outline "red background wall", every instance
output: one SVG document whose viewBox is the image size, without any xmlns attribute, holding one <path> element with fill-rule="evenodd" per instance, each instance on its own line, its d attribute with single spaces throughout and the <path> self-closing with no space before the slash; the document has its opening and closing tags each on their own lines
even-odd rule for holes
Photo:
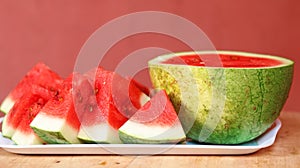
<svg viewBox="0 0 300 168">
<path fill-rule="evenodd" d="M 291 111 L 300 111 L 299 101 L 300 97 L 300 69 L 298 65 L 300 58 L 299 46 L 300 32 L 300 0 L 283 0 L 247 1 L 233 0 L 229 1 L 215 0 L 192 0 L 188 1 L 180 0 L 152 1 L 128 0 L 117 1 L 109 0 L 53 0 L 49 1 L 39 0 L 16 1 L 12 0 L 0 0 L 0 97 L 1 101 L 31 67 L 40 60 L 44 62 L 64 77 L 71 73 L 78 53 L 81 47 L 90 35 L 102 25 L 113 19 L 128 13 L 147 10 L 158 10 L 173 13 L 186 18 L 198 25 L 208 36 L 217 49 L 247 51 L 279 55 L 294 60 L 295 64 L 294 82 L 285 109 Z M 111 49 L 107 55 L 108 60 L 113 57 L 120 58 L 140 48 L 147 47 L 153 44 L 163 48 L 167 48 L 173 51 L 181 51 L 185 47 L 176 44 L 174 40 L 157 36 L 138 36 L 123 40 Z"/>
</svg>

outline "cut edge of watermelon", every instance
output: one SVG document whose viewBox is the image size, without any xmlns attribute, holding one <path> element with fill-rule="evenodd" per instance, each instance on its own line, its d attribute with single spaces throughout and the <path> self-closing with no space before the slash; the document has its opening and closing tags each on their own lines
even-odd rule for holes
<svg viewBox="0 0 300 168">
<path fill-rule="evenodd" d="M 172 58 L 177 57 L 184 56 L 199 55 L 216 54 L 230 55 L 234 56 L 245 57 L 263 58 L 280 61 L 281 63 L 277 65 L 260 67 L 235 67 L 209 66 L 205 66 L 205 68 L 216 68 L 237 69 L 265 69 L 269 68 L 280 67 L 289 66 L 294 64 L 294 61 L 291 60 L 280 56 L 271 55 L 267 54 L 261 54 L 248 52 L 240 51 L 230 51 L 224 50 L 212 51 L 206 50 L 208 51 L 191 51 L 174 53 L 161 55 L 149 61 L 148 62 L 148 66 L 151 67 L 157 65 L 172 66 L 176 65 L 177 66 L 191 66 L 186 64 L 185 65 L 173 64 L 168 64 L 163 62 L 166 61 Z M 203 66 L 195 66 L 193 67 L 203 68 Z M 219 64 L 221 64 L 221 60 L 218 60 Z"/>
</svg>

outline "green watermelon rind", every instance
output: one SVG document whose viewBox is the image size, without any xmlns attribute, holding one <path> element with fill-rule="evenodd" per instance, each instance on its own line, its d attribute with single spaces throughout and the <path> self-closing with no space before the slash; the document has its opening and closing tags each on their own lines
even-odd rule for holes
<svg viewBox="0 0 300 168">
<path fill-rule="evenodd" d="M 268 129 L 279 115 L 288 96 L 293 76 L 293 61 L 279 57 L 239 52 L 235 52 L 219 51 L 218 53 L 238 55 L 242 55 L 264 57 L 281 60 L 283 63 L 278 66 L 259 68 L 229 68 L 203 67 L 180 65 L 163 64 L 160 62 L 175 55 L 173 54 L 162 56 L 149 61 L 149 68 L 151 80 L 155 88 L 165 89 L 177 111 L 188 138 L 201 142 L 216 144 L 238 144 L 252 140 L 259 136 Z M 211 128 L 206 126 L 214 123 L 207 123 L 205 127 L 207 132 L 214 131 L 205 139 L 199 136 L 210 110 L 216 109 L 220 107 L 209 108 L 212 97 L 212 83 L 217 88 L 225 89 L 213 98 L 222 100 L 221 96 L 225 97 L 224 108 L 221 117 L 212 115 L 211 121 L 219 120 L 216 128 Z M 195 93 L 198 94 L 197 90 L 188 90 L 192 83 L 197 83 L 195 88 L 199 88 L 199 97 L 204 102 L 199 104 L 199 100 L 193 98 Z M 180 96 L 179 82 L 182 87 L 181 90 L 186 90 L 186 99 L 182 100 Z M 176 55 L 185 55 L 194 54 L 194 52 L 183 52 Z M 185 77 L 187 73 L 192 74 L 192 78 Z M 220 82 L 220 76 L 227 83 Z M 199 54 L 204 53 L 213 53 L 211 52 L 198 52 Z M 197 107 L 198 111 L 192 111 Z M 193 125 L 189 124 L 192 120 Z"/>
<path fill-rule="evenodd" d="M 31 127 L 38 136 L 46 142 L 50 144 L 72 144 L 66 140 L 60 132 L 53 132 L 47 131 L 47 132 L 43 130 L 38 129 L 35 127 Z"/>
<path fill-rule="evenodd" d="M 87 138 L 77 137 L 86 144 L 112 144 L 110 142 L 104 141 L 95 141 L 88 138 Z"/>
</svg>

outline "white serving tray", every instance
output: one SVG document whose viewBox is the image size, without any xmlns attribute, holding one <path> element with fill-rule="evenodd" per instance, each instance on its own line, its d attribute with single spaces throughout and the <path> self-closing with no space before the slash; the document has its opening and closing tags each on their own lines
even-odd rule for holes
<svg viewBox="0 0 300 168">
<path fill-rule="evenodd" d="M 78 154 L 99 155 L 163 155 L 237 155 L 248 154 L 253 153 L 263 148 L 269 147 L 275 142 L 276 136 L 278 132 L 281 127 L 281 122 L 278 118 L 274 123 L 274 126 L 261 136 L 254 140 L 243 144 L 237 145 L 213 145 L 201 144 L 190 142 L 185 143 L 187 144 L 174 144 L 170 145 L 160 144 L 66 144 L 58 144 L 36 145 L 15 145 L 11 140 L 4 137 L 0 133 L 0 147 L 9 152 L 19 154 L 59 154 L 74 155 Z"/>
</svg>

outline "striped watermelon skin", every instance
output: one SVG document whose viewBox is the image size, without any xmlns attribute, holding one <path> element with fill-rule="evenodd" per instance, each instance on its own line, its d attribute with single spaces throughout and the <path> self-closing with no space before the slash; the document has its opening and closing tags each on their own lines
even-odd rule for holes
<svg viewBox="0 0 300 168">
<path fill-rule="evenodd" d="M 274 64 L 261 66 L 244 67 L 240 65 L 224 67 L 220 66 L 208 67 L 210 66 L 199 66 L 173 63 L 164 62 L 175 57 L 195 56 L 195 52 L 189 52 L 175 54 L 162 56 L 149 61 L 150 76 L 154 87 L 166 90 L 177 112 L 182 123 L 188 138 L 201 142 L 216 144 L 237 144 L 249 141 L 259 136 L 269 128 L 279 115 L 287 99 L 293 79 L 293 61 L 284 58 L 266 55 L 240 52 L 223 51 L 219 51 L 218 54 L 228 55 L 239 58 L 244 56 L 267 59 L 273 60 Z M 215 52 L 196 52 L 199 55 L 208 54 L 215 54 Z"/>
</svg>

